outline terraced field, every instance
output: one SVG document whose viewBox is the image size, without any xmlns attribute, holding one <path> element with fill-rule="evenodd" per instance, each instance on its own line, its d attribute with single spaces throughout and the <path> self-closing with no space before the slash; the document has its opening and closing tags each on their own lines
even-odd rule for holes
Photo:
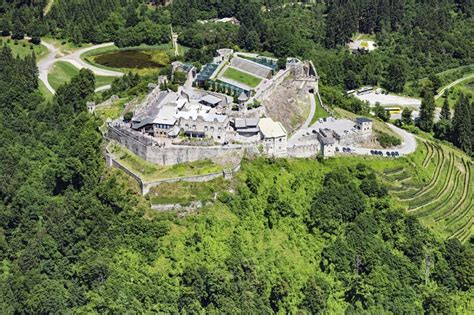
<svg viewBox="0 0 474 315">
<path fill-rule="evenodd" d="M 389 185 L 392 195 L 396 196 L 406 208 L 408 212 L 418 217 L 426 225 L 433 229 L 444 237 L 452 238 L 456 237 L 462 242 L 466 242 L 472 235 L 474 222 L 473 183 L 473 163 L 468 157 L 448 147 L 425 140 L 422 144 L 423 157 L 412 161 L 410 167 L 401 167 L 384 170 L 383 176 Z M 416 176 L 418 171 L 428 174 L 423 180 Z"/>
</svg>

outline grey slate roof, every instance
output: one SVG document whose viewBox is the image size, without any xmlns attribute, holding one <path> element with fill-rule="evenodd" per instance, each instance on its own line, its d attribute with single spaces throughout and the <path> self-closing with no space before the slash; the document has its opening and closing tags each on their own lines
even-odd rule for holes
<svg viewBox="0 0 474 315">
<path fill-rule="evenodd" d="M 362 117 L 358 117 L 357 119 L 356 117 L 356 121 L 357 123 L 372 122 L 372 120 L 368 118 Z"/>
</svg>

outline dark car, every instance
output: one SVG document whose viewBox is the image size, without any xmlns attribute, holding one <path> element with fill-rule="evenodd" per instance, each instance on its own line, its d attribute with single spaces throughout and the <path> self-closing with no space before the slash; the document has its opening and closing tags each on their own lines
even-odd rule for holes
<svg viewBox="0 0 474 315">
<path fill-rule="evenodd" d="M 370 150 L 370 154 L 374 155 L 375 150 L 374 152 L 374 150 Z"/>
<path fill-rule="evenodd" d="M 383 155 L 383 152 L 382 151 L 378 151 L 377 154 L 379 155 Z"/>
<path fill-rule="evenodd" d="M 340 152 L 339 147 L 337 147 L 335 148 L 336 152 L 339 152 L 339 150 Z"/>
<path fill-rule="evenodd" d="M 395 156 L 399 157 L 397 156 L 399 156 L 399 152 L 397 150 L 395 153 Z"/>
<path fill-rule="evenodd" d="M 389 153 L 387 150 L 386 155 L 390 157 L 390 151 Z"/>
</svg>

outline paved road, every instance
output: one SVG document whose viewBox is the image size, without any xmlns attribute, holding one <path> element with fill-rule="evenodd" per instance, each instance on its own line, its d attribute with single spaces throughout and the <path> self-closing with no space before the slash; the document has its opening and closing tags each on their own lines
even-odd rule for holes
<svg viewBox="0 0 474 315">
<path fill-rule="evenodd" d="M 37 66 L 38 66 L 39 74 L 39 78 L 45 85 L 48 90 L 54 95 L 55 91 L 48 81 L 48 75 L 49 71 L 52 67 L 52 65 L 56 62 L 56 58 L 59 53 L 59 49 L 57 48 L 53 45 L 44 41 L 43 40 L 41 44 L 47 48 L 49 52 L 48 53 L 45 57 L 38 61 Z"/>
<path fill-rule="evenodd" d="M 359 99 L 363 101 L 368 101 L 371 106 L 375 106 L 376 103 L 380 103 L 380 105 L 385 106 L 408 106 L 412 107 L 419 108 L 421 104 L 421 99 L 413 98 L 409 97 L 390 94 L 386 95 L 381 93 L 378 94 L 374 92 L 368 92 L 370 93 L 360 94 L 361 95 L 355 94 L 354 96 Z"/>
<path fill-rule="evenodd" d="M 78 50 L 71 54 L 59 58 L 60 52 L 58 48 L 48 42 L 42 41 L 42 43 L 49 51 L 47 55 L 38 62 L 39 78 L 45 85 L 48 90 L 54 95 L 55 91 L 48 81 L 48 75 L 56 61 L 64 61 L 70 63 L 79 69 L 86 68 L 91 70 L 94 74 L 102 76 L 112 76 L 117 77 L 125 75 L 121 72 L 108 70 L 99 68 L 91 65 L 82 60 L 80 56 L 88 51 L 113 45 L 113 43 L 107 43 L 93 46 Z M 97 89 L 96 91 L 102 91 L 111 87 L 109 86 L 105 86 Z"/>
<path fill-rule="evenodd" d="M 307 130 L 310 126 L 312 120 L 314 116 L 316 109 L 315 95 L 310 93 L 307 93 L 308 96 L 310 100 L 310 104 L 311 106 L 309 115 L 304 123 L 288 140 L 288 147 L 293 147 L 293 146 L 298 144 L 301 137 Z"/>
<path fill-rule="evenodd" d="M 468 80 L 474 78 L 474 74 L 472 74 L 467 76 L 456 80 L 452 82 L 446 86 L 441 89 L 439 93 L 435 96 L 435 100 L 441 97 L 447 89 L 449 89 L 454 86 L 466 80 Z"/>
<path fill-rule="evenodd" d="M 102 76 L 113 76 L 117 77 L 125 75 L 121 72 L 99 68 L 88 63 L 81 59 L 81 55 L 87 52 L 97 49 L 112 46 L 115 44 L 113 43 L 105 43 L 103 44 L 96 45 L 78 50 L 71 54 L 57 59 L 57 61 L 65 61 L 70 63 L 79 69 L 86 68 L 92 71 L 94 74 Z"/>
</svg>

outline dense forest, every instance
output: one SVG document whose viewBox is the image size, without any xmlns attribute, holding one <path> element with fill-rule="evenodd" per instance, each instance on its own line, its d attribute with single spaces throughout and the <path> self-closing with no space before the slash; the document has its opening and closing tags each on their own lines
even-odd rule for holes
<svg viewBox="0 0 474 315">
<path fill-rule="evenodd" d="M 0 207 L 0 307 L 3 313 L 126 312 L 182 312 L 263 313 L 303 311 L 307 313 L 344 312 L 442 313 L 465 312 L 474 279 L 474 250 L 454 239 L 441 243 L 413 217 L 406 215 L 387 194 L 387 190 L 369 167 L 362 164 L 343 166 L 329 162 L 272 160 L 246 161 L 234 194 L 222 192 L 214 206 L 202 214 L 183 219 L 161 216 L 155 219 L 146 218 L 138 200 L 116 175 L 105 172 L 97 120 L 86 112 L 86 101 L 94 92 L 94 76 L 85 69 L 68 84 L 59 89 L 52 102 L 44 102 L 37 89 L 38 83 L 34 57 L 23 59 L 14 58 L 8 48 L 0 50 L 0 163 L 0 192 L 2 200 Z"/>
</svg>

